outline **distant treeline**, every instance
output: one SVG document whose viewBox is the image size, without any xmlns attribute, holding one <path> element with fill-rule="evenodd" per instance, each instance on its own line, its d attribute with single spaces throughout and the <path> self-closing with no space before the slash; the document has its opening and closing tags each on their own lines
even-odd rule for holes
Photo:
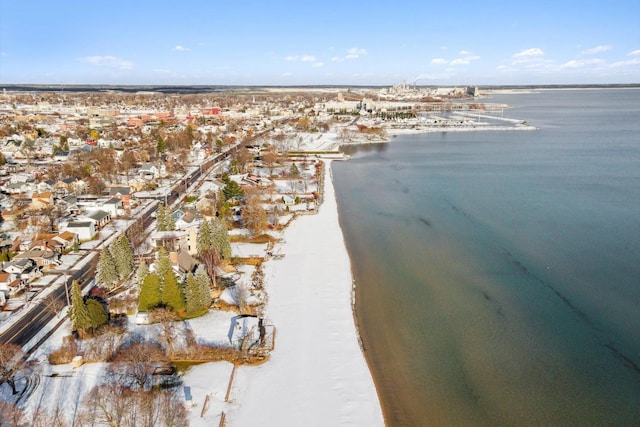
<svg viewBox="0 0 640 427">
<path fill-rule="evenodd" d="M 389 87 L 385 85 L 358 86 L 354 85 L 311 85 L 281 86 L 245 86 L 237 85 L 233 86 L 217 85 L 58 85 L 22 84 L 0 84 L 0 90 L 32 92 L 118 92 L 127 93 L 150 92 L 170 94 L 196 94 L 228 92 L 252 92 L 270 89 L 340 89 L 347 90 L 351 88 L 356 89 L 379 89 Z M 536 85 L 476 85 L 480 90 L 517 89 L 568 89 L 575 88 L 579 89 L 600 88 L 631 88 L 640 87 L 640 83 L 629 83 L 627 84 L 558 84 Z M 456 86 L 467 86 L 465 85 L 417 85 L 416 88 L 432 88 Z"/>
</svg>

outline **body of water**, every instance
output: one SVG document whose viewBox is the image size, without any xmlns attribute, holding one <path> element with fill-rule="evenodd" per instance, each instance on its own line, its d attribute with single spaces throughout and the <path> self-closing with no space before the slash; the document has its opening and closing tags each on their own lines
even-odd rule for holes
<svg viewBox="0 0 640 427">
<path fill-rule="evenodd" d="M 340 217 L 356 281 L 356 311 L 366 352 L 389 426 L 458 425 L 499 426 L 640 425 L 640 89 L 553 90 L 527 94 L 497 95 L 486 101 L 512 105 L 503 115 L 529 121 L 538 131 L 464 132 L 399 136 L 387 144 L 357 147 L 350 162 L 334 162 L 333 167 Z"/>
</svg>

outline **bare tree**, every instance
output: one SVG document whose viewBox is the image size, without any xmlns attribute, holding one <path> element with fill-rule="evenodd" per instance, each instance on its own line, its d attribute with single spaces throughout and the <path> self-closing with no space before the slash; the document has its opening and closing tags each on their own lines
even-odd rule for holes
<svg viewBox="0 0 640 427">
<path fill-rule="evenodd" d="M 239 166 L 241 173 L 246 173 L 249 162 L 252 160 L 252 155 L 250 151 L 245 147 L 241 147 L 237 152 L 235 156 L 235 160 L 236 160 Z"/>
<path fill-rule="evenodd" d="M 109 369 L 110 372 L 119 383 L 126 385 L 134 389 L 144 390 L 151 386 L 152 377 L 159 364 L 168 362 L 168 359 L 160 344 L 156 342 L 142 341 L 137 341 L 121 347 L 113 359 Z"/>
<path fill-rule="evenodd" d="M 266 149 L 262 155 L 262 159 L 263 161 L 269 169 L 270 176 L 273 176 L 273 171 L 278 161 L 278 155 L 276 147 L 270 144 Z"/>
<path fill-rule="evenodd" d="M 28 375 L 35 364 L 33 362 L 26 360 L 26 355 L 20 346 L 8 343 L 4 343 L 0 345 L 0 384 L 6 383 L 11 386 L 13 394 L 17 394 L 16 382 L 18 375 Z"/>
<path fill-rule="evenodd" d="M 126 232 L 127 237 L 132 246 L 134 253 L 139 257 L 142 255 L 143 243 L 147 240 L 144 231 L 144 226 L 142 218 L 137 218 L 129 227 Z"/>
<path fill-rule="evenodd" d="M 44 298 L 43 303 L 47 311 L 59 317 L 61 311 L 65 304 L 63 301 L 51 294 Z"/>
<path fill-rule="evenodd" d="M 250 187 L 245 190 L 245 207 L 242 213 L 244 219 L 247 227 L 251 232 L 253 236 L 259 235 L 266 227 L 268 222 L 267 219 L 267 215 L 262 205 L 261 197 L 262 193 L 258 187 Z"/>
<path fill-rule="evenodd" d="M 95 422 L 105 424 L 111 427 L 118 427 L 126 425 L 127 421 L 133 414 L 131 401 L 134 392 L 131 389 L 119 384 L 112 383 L 94 387 L 85 398 L 83 402 L 83 409 L 79 417 L 79 424 L 90 426 Z"/>
<path fill-rule="evenodd" d="M 94 426 L 96 422 L 100 425 L 108 425 L 112 427 L 152 427 L 156 426 L 179 427 L 187 427 L 189 423 L 188 414 L 176 389 L 169 389 L 165 390 L 155 389 L 148 391 L 134 391 L 120 384 L 108 383 L 93 388 L 84 400 L 83 408 L 78 424 L 82 426 Z"/>
<path fill-rule="evenodd" d="M 162 327 L 163 337 L 166 342 L 169 354 L 169 358 L 173 358 L 174 354 L 174 342 L 177 337 L 177 333 L 174 322 L 180 319 L 178 314 L 171 310 L 165 307 L 160 307 L 152 310 L 150 313 L 150 320 L 153 322 L 160 322 Z"/>
<path fill-rule="evenodd" d="M 18 427 L 23 426 L 25 421 L 25 417 L 23 412 L 15 403 L 11 402 L 0 401 L 0 426 L 14 427 Z"/>
</svg>

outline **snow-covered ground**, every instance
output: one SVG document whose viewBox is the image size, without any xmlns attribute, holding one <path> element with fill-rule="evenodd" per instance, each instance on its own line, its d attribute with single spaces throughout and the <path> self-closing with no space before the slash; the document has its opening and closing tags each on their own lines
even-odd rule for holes
<svg viewBox="0 0 640 427">
<path fill-rule="evenodd" d="M 275 252 L 286 253 L 286 257 L 271 260 L 264 264 L 266 289 L 270 295 L 266 313 L 277 329 L 275 347 L 268 362 L 258 366 L 242 366 L 237 371 L 231 394 L 232 403 L 228 413 L 227 422 L 229 426 L 261 425 L 266 426 L 336 426 L 341 425 L 364 426 L 382 426 L 384 422 L 374 384 L 359 344 L 352 311 L 352 280 L 350 263 L 339 224 L 333 187 L 327 167 L 325 185 L 325 201 L 317 215 L 300 217 L 293 222 L 284 234 L 283 248 L 276 248 Z"/>
<path fill-rule="evenodd" d="M 350 263 L 339 224 L 330 166 L 325 171 L 324 201 L 317 215 L 301 216 L 293 220 L 271 252 L 273 256 L 263 264 L 265 289 L 269 296 L 264 317 L 276 327 L 275 347 L 268 361 L 258 366 L 240 366 L 236 370 L 228 401 L 224 401 L 234 365 L 227 362 L 207 363 L 191 367 L 182 377 L 186 405 L 190 410 L 190 426 L 218 425 L 222 412 L 226 413 L 227 426 L 261 425 L 266 426 L 325 426 L 329 425 L 382 426 L 384 422 L 375 387 L 359 343 L 352 312 L 352 280 Z M 74 370 L 71 365 L 49 366 L 45 361 L 47 352 L 60 346 L 63 336 L 70 333 L 67 320 L 36 353 L 43 369 L 39 385 L 26 403 L 27 412 L 63 406 L 74 412 L 87 391 L 96 384 L 105 364 L 86 364 Z M 231 312 L 211 311 L 208 315 L 187 321 L 182 327 L 192 329 L 199 342 L 225 346 L 229 344 L 229 331 L 235 314 Z M 307 138 L 304 145 L 307 150 L 332 149 L 337 145 L 334 132 L 319 138 Z M 265 256 L 266 245 L 237 243 L 233 245 L 235 256 Z M 136 325 L 133 316 L 128 324 L 132 334 L 150 336 L 159 333 L 157 325 Z M 239 271 L 246 281 L 250 280 L 252 269 Z"/>
</svg>

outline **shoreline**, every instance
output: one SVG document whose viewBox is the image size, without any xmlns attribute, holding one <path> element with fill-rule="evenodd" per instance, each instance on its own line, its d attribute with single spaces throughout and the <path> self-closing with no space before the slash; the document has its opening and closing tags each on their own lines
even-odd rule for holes
<svg viewBox="0 0 640 427">
<path fill-rule="evenodd" d="M 232 394 L 239 396 L 228 414 L 229 425 L 249 425 L 270 420 L 269 425 L 281 425 L 284 419 L 288 425 L 320 426 L 333 425 L 351 425 L 384 426 L 384 417 L 378 391 L 368 362 L 365 356 L 354 308 L 354 282 L 350 259 L 340 224 L 330 161 L 325 161 L 323 202 L 316 215 L 298 217 L 284 233 L 284 258 L 271 261 L 265 265 L 265 284 L 270 294 L 267 315 L 278 328 L 276 344 L 268 363 L 257 366 L 243 366 L 238 368 Z"/>
</svg>

